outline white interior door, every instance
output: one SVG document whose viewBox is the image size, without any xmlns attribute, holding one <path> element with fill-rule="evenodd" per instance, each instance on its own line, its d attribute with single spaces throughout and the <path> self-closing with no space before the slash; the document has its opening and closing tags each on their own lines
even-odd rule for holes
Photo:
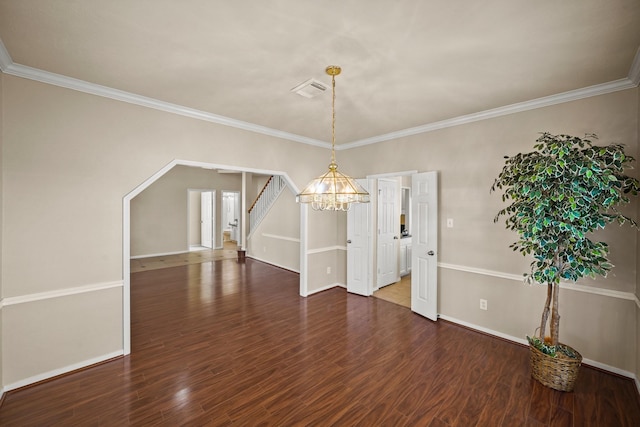
<svg viewBox="0 0 640 427">
<path fill-rule="evenodd" d="M 212 249 L 214 246 L 214 235 L 213 233 L 215 229 L 214 225 L 213 204 L 215 199 L 214 196 L 214 192 L 210 191 L 204 191 L 200 193 L 201 197 L 201 246 Z"/>
<path fill-rule="evenodd" d="M 371 226 L 371 203 L 357 203 L 352 205 L 347 214 L 347 291 L 351 293 L 367 296 L 372 295 L 370 258 Z M 359 179 L 357 180 L 368 192 L 370 187 L 367 179 Z"/>
<path fill-rule="evenodd" d="M 412 175 L 412 255 L 411 290 L 411 310 L 432 320 L 437 321 L 437 223 L 437 172 L 426 172 Z"/>
<path fill-rule="evenodd" d="M 399 280 L 398 268 L 400 215 L 399 210 L 399 183 L 394 180 L 378 179 L 378 226 L 377 265 L 378 275 L 377 284 L 378 288 L 394 283 Z"/>
<path fill-rule="evenodd" d="M 241 217 L 242 213 L 240 193 L 235 191 L 234 196 L 234 221 L 236 225 L 235 227 L 235 239 L 239 246 L 242 242 L 241 236 L 242 228 L 242 222 Z"/>
</svg>

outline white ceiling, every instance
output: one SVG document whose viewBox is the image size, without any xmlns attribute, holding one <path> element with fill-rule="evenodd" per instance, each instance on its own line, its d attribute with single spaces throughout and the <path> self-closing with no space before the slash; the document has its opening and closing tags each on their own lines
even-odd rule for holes
<svg viewBox="0 0 640 427">
<path fill-rule="evenodd" d="M 431 124 L 606 83 L 612 89 L 636 85 L 640 58 L 634 61 L 640 42 L 640 0 L 579 0 L 549 1 L 494 0 L 480 1 L 424 0 L 107 0 L 0 0 L 0 38 L 10 56 L 3 69 L 19 75 L 18 69 L 25 66 L 189 108 L 240 121 L 318 141 L 330 141 L 330 92 L 310 100 L 289 91 L 309 78 L 330 82 L 324 71 L 327 65 L 338 64 L 344 71 L 336 79 L 336 143 L 355 145 L 410 128 L 428 129 Z"/>
</svg>

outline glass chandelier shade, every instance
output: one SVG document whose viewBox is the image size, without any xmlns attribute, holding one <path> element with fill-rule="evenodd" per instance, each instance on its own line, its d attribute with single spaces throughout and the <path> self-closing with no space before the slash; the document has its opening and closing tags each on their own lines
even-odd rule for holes
<svg viewBox="0 0 640 427">
<path fill-rule="evenodd" d="M 336 163 L 332 162 L 329 166 L 328 172 L 310 182 L 307 186 L 298 196 L 299 203 L 310 203 L 313 210 L 323 210 L 348 211 L 352 203 L 364 203 L 369 202 L 369 193 L 357 182 L 352 178 L 338 171 L 338 167 Z"/>
<path fill-rule="evenodd" d="M 330 66 L 326 68 L 326 73 L 332 76 L 332 136 L 331 159 L 328 172 L 311 181 L 297 197 L 298 203 L 310 203 L 313 210 L 342 211 L 346 211 L 350 209 L 352 203 L 366 203 L 370 201 L 369 193 L 356 181 L 352 178 L 338 171 L 338 166 L 335 160 L 335 76 L 341 73 L 341 68 L 337 66 Z"/>
</svg>

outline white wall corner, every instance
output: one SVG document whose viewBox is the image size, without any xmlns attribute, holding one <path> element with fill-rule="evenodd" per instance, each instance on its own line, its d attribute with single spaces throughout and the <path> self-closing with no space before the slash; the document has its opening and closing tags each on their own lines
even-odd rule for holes
<svg viewBox="0 0 640 427">
<path fill-rule="evenodd" d="M 640 83 L 640 46 L 637 51 L 631 66 L 628 77 L 635 86 L 638 86 Z"/>
<path fill-rule="evenodd" d="M 342 287 L 346 288 L 346 286 L 339 283 L 333 283 L 317 289 L 311 290 L 313 291 L 308 291 L 307 296 L 327 290 L 337 287 Z"/>
<path fill-rule="evenodd" d="M 0 71 L 5 72 L 8 68 L 13 62 L 1 39 L 0 40 Z"/>
</svg>

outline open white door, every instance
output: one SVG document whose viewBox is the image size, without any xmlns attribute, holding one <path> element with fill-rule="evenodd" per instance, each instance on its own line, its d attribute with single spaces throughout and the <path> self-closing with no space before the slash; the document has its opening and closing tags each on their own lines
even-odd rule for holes
<svg viewBox="0 0 640 427">
<path fill-rule="evenodd" d="M 394 180 L 378 179 L 378 230 L 377 259 L 378 275 L 377 284 L 378 288 L 394 283 L 399 280 L 398 267 L 400 214 L 399 205 L 399 183 Z"/>
<path fill-rule="evenodd" d="M 201 246 L 212 249 L 214 244 L 213 231 L 215 229 L 213 221 L 214 221 L 213 212 L 214 192 L 210 191 L 203 191 L 201 194 Z"/>
<path fill-rule="evenodd" d="M 347 292 L 368 296 L 372 294 L 372 289 L 370 277 L 370 257 L 369 253 L 371 238 L 371 228 L 370 224 L 371 216 L 371 203 L 357 203 L 352 205 L 347 214 Z M 361 184 L 368 192 L 370 187 L 367 179 L 357 179 L 357 182 Z"/>
<path fill-rule="evenodd" d="M 234 220 L 236 224 L 235 231 L 235 239 L 239 246 L 243 244 L 242 237 L 242 201 L 240 196 L 240 192 L 236 192 L 234 196 L 234 213 L 235 215 Z"/>
<path fill-rule="evenodd" d="M 437 231 L 437 172 L 426 172 L 412 175 L 412 247 L 411 307 L 413 311 L 434 321 L 437 320 Z"/>
</svg>

